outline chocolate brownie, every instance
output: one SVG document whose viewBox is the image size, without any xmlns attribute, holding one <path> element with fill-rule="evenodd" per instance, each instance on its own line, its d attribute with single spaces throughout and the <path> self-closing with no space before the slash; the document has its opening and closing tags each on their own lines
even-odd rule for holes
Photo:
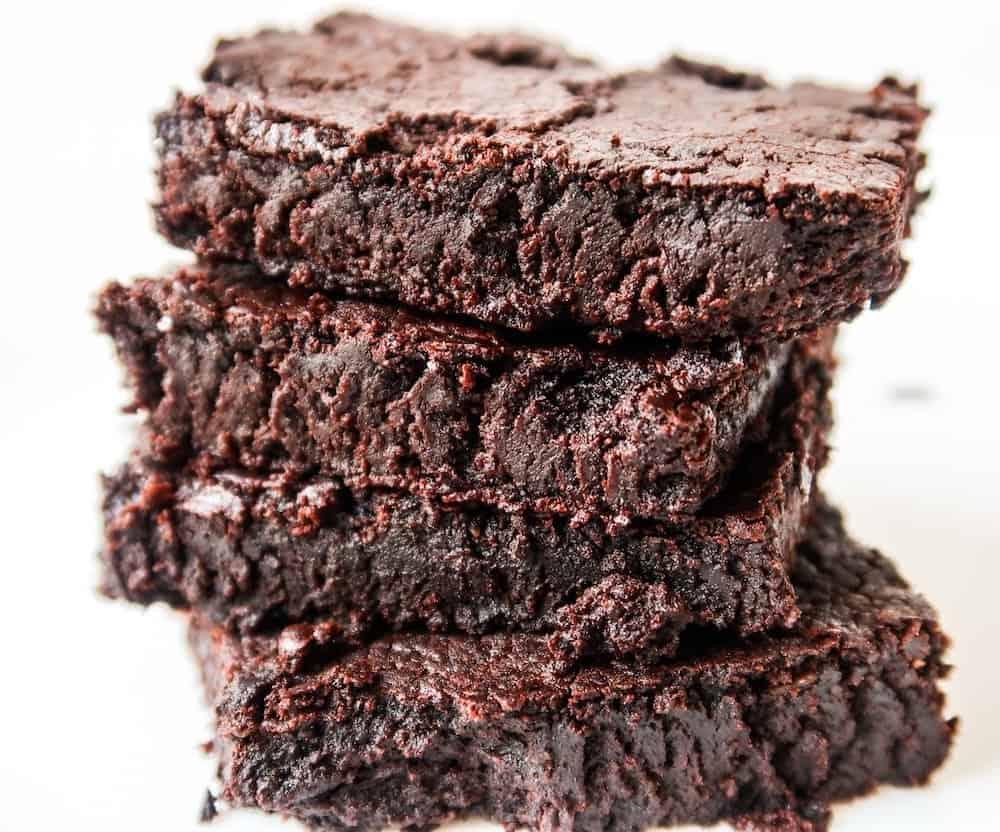
<svg viewBox="0 0 1000 832">
<path fill-rule="evenodd" d="M 752 632 L 795 622 L 798 611 L 787 571 L 809 509 L 814 474 L 826 458 L 830 340 L 829 336 L 796 343 L 782 387 L 776 392 L 772 428 L 767 440 L 747 447 L 729 485 L 699 513 L 674 522 L 640 521 L 609 527 L 604 520 L 456 507 L 396 492 L 350 489 L 337 478 L 264 477 L 237 472 L 173 474 L 136 460 L 106 482 L 105 590 L 108 594 L 143 603 L 159 601 L 199 610 L 212 620 L 238 631 L 270 630 L 287 623 L 332 618 L 338 622 L 340 640 L 350 642 L 378 631 L 423 628 L 438 632 L 529 631 L 550 636 L 552 651 L 570 662 L 599 653 L 655 658 L 672 652 L 678 633 L 690 624 Z"/>
<path fill-rule="evenodd" d="M 199 93 L 182 95 L 156 120 L 160 154 L 158 224 L 168 239 L 205 257 L 257 262 L 266 274 L 300 285 L 358 296 L 386 298 L 436 312 L 455 313 L 526 331 L 590 327 L 607 331 L 638 330 L 690 340 L 737 334 L 747 339 L 775 339 L 854 315 L 870 302 L 881 303 L 903 278 L 900 244 L 917 201 L 914 180 L 924 161 L 915 144 L 926 114 L 913 89 L 888 78 L 866 93 L 808 84 L 774 87 L 760 77 L 674 58 L 651 70 L 612 74 L 546 43 L 518 37 L 455 38 L 352 14 L 337 14 L 304 33 L 272 31 L 219 43 Z"/>
<path fill-rule="evenodd" d="M 291 469 L 338 476 L 353 488 L 388 487 L 452 502 L 487 504 L 505 509 L 663 518 L 696 509 L 720 489 L 747 431 L 766 419 L 766 406 L 789 352 L 782 346 L 745 347 L 734 341 L 712 348 L 551 345 L 523 346 L 495 332 L 369 303 L 331 300 L 257 280 L 245 269 L 184 270 L 167 280 L 139 279 L 130 289 L 114 283 L 103 291 L 97 308 L 101 326 L 112 336 L 135 391 L 135 406 L 148 411 L 154 457 L 163 463 L 197 454 L 206 470 L 237 466 L 256 473 Z"/>
<path fill-rule="evenodd" d="M 327 643 L 327 625 L 297 624 L 273 636 L 236 638 L 195 618 L 190 633 L 216 714 L 224 797 L 231 803 L 290 815 L 317 829 L 345 830 L 418 829 L 465 816 L 484 817 L 515 829 L 633 832 L 647 827 L 764 815 L 778 825 L 800 816 L 806 828 L 825 828 L 828 803 L 869 792 L 879 783 L 922 784 L 946 757 L 956 724 L 943 718 L 944 699 L 937 682 L 948 672 L 942 656 L 947 643 L 933 611 L 882 556 L 847 539 L 837 512 L 821 504 L 799 553 L 793 578 L 803 615 L 791 630 L 745 640 L 697 637 L 671 661 L 652 667 L 612 661 L 572 669 L 551 662 L 544 639 L 526 634 L 473 637 L 414 634 L 388 636 L 353 652 Z"/>
</svg>

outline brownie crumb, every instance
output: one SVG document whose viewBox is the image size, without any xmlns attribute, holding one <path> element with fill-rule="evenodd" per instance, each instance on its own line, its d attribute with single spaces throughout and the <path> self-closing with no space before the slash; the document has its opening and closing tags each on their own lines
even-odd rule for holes
<svg viewBox="0 0 1000 832">
<path fill-rule="evenodd" d="M 199 818 L 199 823 L 208 823 L 218 816 L 218 811 L 216 805 L 216 799 L 210 790 L 206 790 L 200 811 Z"/>
<path fill-rule="evenodd" d="M 797 811 L 788 810 L 772 813 L 743 817 L 734 819 L 733 824 L 737 832 L 827 832 L 830 821 L 830 810 L 827 805 L 813 806 L 811 813 L 801 809 Z"/>
</svg>

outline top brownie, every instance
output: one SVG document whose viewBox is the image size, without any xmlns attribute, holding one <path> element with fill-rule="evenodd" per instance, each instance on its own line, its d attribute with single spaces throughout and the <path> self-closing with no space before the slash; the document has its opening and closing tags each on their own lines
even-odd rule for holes
<svg viewBox="0 0 1000 832">
<path fill-rule="evenodd" d="M 630 330 L 693 339 L 736 334 L 748 339 L 781 339 L 852 314 L 889 296 L 904 274 L 899 248 L 917 199 L 913 181 L 924 160 L 915 145 L 925 114 L 912 89 L 887 78 L 867 93 L 805 84 L 776 88 L 760 77 L 674 58 L 651 70 L 613 74 L 544 42 L 515 36 L 461 38 L 388 23 L 358 14 L 337 14 L 304 33 L 270 31 L 219 43 L 200 94 L 182 95 L 157 120 L 160 153 L 158 222 L 166 237 L 206 258 L 254 261 L 266 274 L 298 285 L 358 296 L 379 297 L 527 331 L 587 327 L 613 334 Z"/>
</svg>

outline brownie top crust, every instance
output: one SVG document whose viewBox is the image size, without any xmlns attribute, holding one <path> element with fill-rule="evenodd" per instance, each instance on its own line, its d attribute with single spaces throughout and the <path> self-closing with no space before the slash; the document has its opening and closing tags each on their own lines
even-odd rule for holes
<svg viewBox="0 0 1000 832">
<path fill-rule="evenodd" d="M 517 35 L 462 38 L 383 21 L 363 15 L 343 13 L 322 20 L 309 32 L 264 31 L 247 38 L 221 41 L 205 74 L 204 106 L 249 124 L 259 116 L 258 128 L 245 130 L 246 147 L 321 159 L 386 145 L 412 155 L 454 133 L 498 145 L 533 145 L 601 178 L 640 170 L 644 183 L 748 187 L 773 197 L 802 186 L 822 198 L 841 196 L 886 207 L 902 198 L 913 139 L 925 115 L 911 90 L 888 80 L 869 91 L 850 91 L 801 82 L 779 89 L 758 76 L 673 58 L 651 70 L 613 74 L 545 42 Z"/>
</svg>

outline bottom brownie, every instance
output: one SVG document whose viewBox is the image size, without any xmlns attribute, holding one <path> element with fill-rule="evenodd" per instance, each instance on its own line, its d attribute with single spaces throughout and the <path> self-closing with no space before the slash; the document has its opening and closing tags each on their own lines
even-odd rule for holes
<svg viewBox="0 0 1000 832">
<path fill-rule="evenodd" d="M 947 755 L 955 724 L 942 716 L 944 699 L 936 684 L 948 670 L 941 657 L 947 642 L 930 607 L 907 587 L 886 558 L 847 539 L 837 512 L 820 502 L 806 540 L 800 545 L 794 579 L 803 615 L 792 630 L 740 640 L 688 631 L 675 660 L 653 667 L 617 662 L 591 664 L 569 671 L 551 660 L 544 638 L 527 634 L 482 636 L 393 635 L 351 652 L 328 638 L 323 624 L 290 626 L 278 635 L 237 637 L 196 619 L 190 631 L 216 711 L 226 801 L 290 815 L 323 829 L 376 830 L 390 825 L 419 828 L 473 815 L 514 826 L 550 830 L 636 830 L 653 825 L 754 817 L 782 827 L 824 828 L 828 802 L 866 793 L 880 783 L 921 784 Z"/>
</svg>

